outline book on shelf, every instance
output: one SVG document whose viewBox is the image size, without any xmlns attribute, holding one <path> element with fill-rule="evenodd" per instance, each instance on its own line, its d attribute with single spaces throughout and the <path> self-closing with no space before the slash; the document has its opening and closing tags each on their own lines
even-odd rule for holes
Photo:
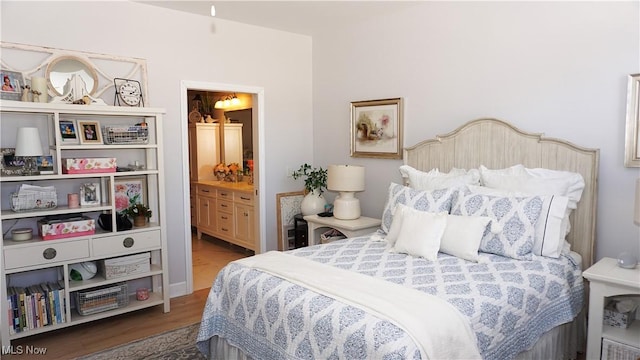
<svg viewBox="0 0 640 360">
<path fill-rule="evenodd" d="M 7 288 L 7 298 L 9 306 L 7 311 L 8 317 L 9 333 L 14 334 L 47 326 L 64 323 L 66 318 L 65 294 L 63 284 L 56 282 L 52 282 L 24 287 L 15 287 L 11 286 Z"/>
</svg>

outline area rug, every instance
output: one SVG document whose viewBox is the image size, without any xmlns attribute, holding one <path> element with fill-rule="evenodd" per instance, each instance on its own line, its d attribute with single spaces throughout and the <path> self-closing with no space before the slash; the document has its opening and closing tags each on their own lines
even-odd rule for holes
<svg viewBox="0 0 640 360">
<path fill-rule="evenodd" d="M 136 360 L 149 359 L 160 360 L 164 359 L 169 360 L 181 359 L 190 360 L 200 360 L 205 358 L 196 347 L 196 339 L 200 324 L 196 323 L 188 326 L 176 329 L 125 344 L 102 351 L 78 358 L 76 360 L 114 360 L 118 359 L 127 360 Z"/>
</svg>

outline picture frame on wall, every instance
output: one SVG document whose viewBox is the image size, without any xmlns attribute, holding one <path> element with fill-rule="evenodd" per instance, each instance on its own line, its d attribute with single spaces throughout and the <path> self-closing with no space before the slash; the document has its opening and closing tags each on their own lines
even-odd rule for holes
<svg viewBox="0 0 640 360">
<path fill-rule="evenodd" d="M 101 201 L 100 192 L 100 183 L 94 182 L 90 183 L 85 183 L 80 186 L 80 205 L 84 206 L 91 205 L 99 205 Z"/>
<path fill-rule="evenodd" d="M 640 74 L 631 74 L 628 79 L 627 104 L 625 151 L 625 158 L 624 165 L 627 167 L 640 167 Z"/>
<path fill-rule="evenodd" d="M 22 97 L 22 88 L 25 84 L 24 82 L 24 78 L 21 72 L 5 70 L 6 69 L 0 69 L 0 78 L 2 82 L 2 85 L 0 93 L 0 98 L 6 100 L 11 100 L 20 101 Z"/>
<path fill-rule="evenodd" d="M 58 129 L 60 134 L 61 144 L 79 144 L 79 139 L 77 130 L 76 121 L 71 119 L 67 119 L 65 120 L 60 120 Z"/>
<path fill-rule="evenodd" d="M 80 144 L 101 144 L 103 143 L 100 125 L 99 121 L 88 121 L 78 120 L 76 132 L 79 134 Z"/>
<path fill-rule="evenodd" d="M 277 233 L 278 233 L 278 251 L 289 250 L 289 243 L 294 241 L 294 237 L 293 233 L 294 227 L 294 216 L 301 213 L 301 202 L 305 195 L 304 191 L 297 191 L 293 192 L 281 193 L 276 194 Z"/>
<path fill-rule="evenodd" d="M 115 196 L 115 208 L 118 213 L 126 209 L 133 204 L 145 204 L 147 186 L 145 177 L 123 177 L 117 178 L 114 182 Z"/>
<path fill-rule="evenodd" d="M 351 102 L 351 157 L 362 157 L 388 159 L 402 159 L 403 143 L 403 133 L 402 98 L 390 98 L 392 99 L 372 100 Z"/>
</svg>

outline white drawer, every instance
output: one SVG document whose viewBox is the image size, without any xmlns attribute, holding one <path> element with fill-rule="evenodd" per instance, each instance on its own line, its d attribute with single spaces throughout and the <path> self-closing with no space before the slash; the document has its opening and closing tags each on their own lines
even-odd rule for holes
<svg viewBox="0 0 640 360">
<path fill-rule="evenodd" d="M 234 202 L 237 203 L 241 203 L 246 205 L 253 206 L 253 193 L 247 192 L 237 192 L 235 193 Z"/>
<path fill-rule="evenodd" d="M 44 265 L 52 263 L 89 257 L 89 240 L 69 241 L 68 242 L 46 241 L 32 246 L 15 248 L 9 247 L 4 247 L 4 259 L 6 269 L 11 269 L 36 265 Z"/>
<path fill-rule="evenodd" d="M 152 248 L 159 248 L 161 245 L 161 238 L 159 230 L 151 230 L 149 231 L 141 232 L 124 235 L 119 235 L 97 238 L 93 238 L 92 241 L 93 255 L 96 256 L 113 255 L 134 252 L 140 250 L 144 250 Z"/>
</svg>

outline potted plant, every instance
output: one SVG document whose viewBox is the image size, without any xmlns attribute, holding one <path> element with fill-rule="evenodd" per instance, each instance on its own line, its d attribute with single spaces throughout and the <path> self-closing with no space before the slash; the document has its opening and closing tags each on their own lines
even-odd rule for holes
<svg viewBox="0 0 640 360">
<path fill-rule="evenodd" d="M 146 225 L 147 220 L 152 216 L 152 212 L 149 207 L 141 203 L 132 203 L 127 209 L 123 210 L 124 214 L 132 218 L 134 223 L 134 226 L 138 227 Z"/>
<path fill-rule="evenodd" d="M 317 168 L 305 163 L 297 170 L 292 173 L 292 177 L 296 179 L 304 177 L 305 190 L 307 193 L 301 204 L 301 210 L 303 215 L 311 215 L 323 212 L 326 202 L 322 194 L 327 184 L 327 170 L 321 167 Z"/>
</svg>

